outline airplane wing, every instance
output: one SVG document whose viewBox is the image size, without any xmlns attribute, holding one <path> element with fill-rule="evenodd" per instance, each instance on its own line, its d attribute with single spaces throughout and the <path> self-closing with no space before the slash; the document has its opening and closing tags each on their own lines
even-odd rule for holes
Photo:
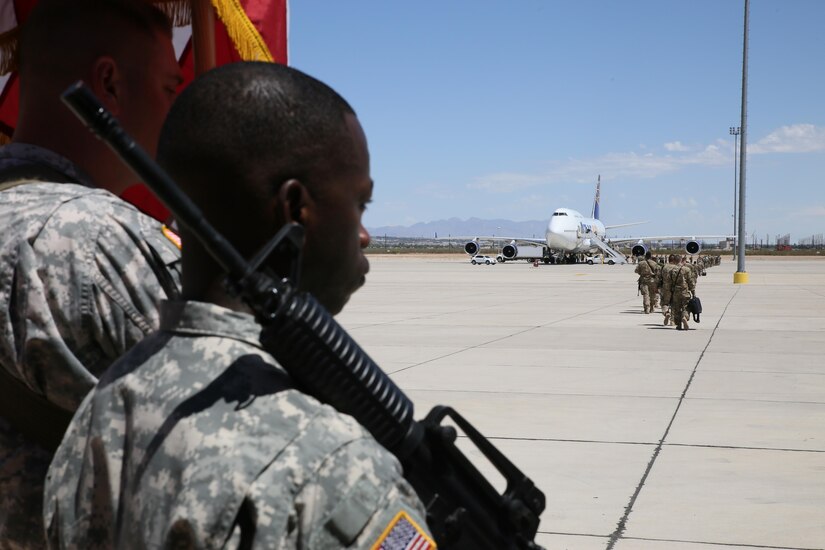
<svg viewBox="0 0 825 550">
<path fill-rule="evenodd" d="M 452 236 L 448 237 L 440 237 L 436 240 L 473 241 L 471 240 L 484 241 L 503 241 L 534 244 L 546 246 L 547 243 L 546 238 L 529 238 L 521 237 L 499 236 Z"/>
<path fill-rule="evenodd" d="M 490 241 L 494 243 L 494 246 L 501 246 L 501 255 L 505 260 L 509 260 L 521 258 L 536 257 L 544 258 L 545 263 L 551 261 L 552 255 L 548 255 L 549 250 L 545 239 L 502 236 L 488 236 L 478 235 L 473 237 L 465 236 L 449 236 L 446 240 L 456 240 L 464 242 L 464 251 L 471 256 L 478 254 L 482 247 L 480 242 Z M 536 245 L 540 246 L 542 251 L 539 256 L 535 256 Z M 532 254 L 528 254 L 527 249 L 531 249 Z M 533 245 L 531 246 L 526 246 L 522 249 L 522 245 Z M 445 240 L 444 237 L 438 240 Z M 518 250 L 522 250 L 521 254 Z"/>
<path fill-rule="evenodd" d="M 605 230 L 608 230 L 623 227 L 633 226 L 648 223 L 647 221 L 641 221 L 639 222 L 634 222 L 621 224 L 611 225 L 605 225 Z"/>
<path fill-rule="evenodd" d="M 631 253 L 635 256 L 640 256 L 648 253 L 648 247 L 644 242 L 663 241 L 681 241 L 685 242 L 685 251 L 689 254 L 696 254 L 700 252 L 702 247 L 701 242 L 707 240 L 713 240 L 728 239 L 733 237 L 726 235 L 682 235 L 680 236 L 652 236 L 628 238 L 607 239 L 611 246 L 624 245 L 631 247 Z"/>
<path fill-rule="evenodd" d="M 621 244 L 634 242 L 659 241 L 691 240 L 698 241 L 716 239 L 730 239 L 735 237 L 731 235 L 679 235 L 675 236 L 647 236 L 635 237 L 615 238 L 607 237 L 605 240 L 612 244 Z"/>
</svg>

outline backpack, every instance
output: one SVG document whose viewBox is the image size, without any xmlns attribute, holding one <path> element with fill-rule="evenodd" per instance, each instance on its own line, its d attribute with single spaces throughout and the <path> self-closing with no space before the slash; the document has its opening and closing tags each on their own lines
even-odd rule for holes
<svg viewBox="0 0 825 550">
<path fill-rule="evenodd" d="M 702 307 L 700 299 L 695 296 L 688 300 L 686 306 L 686 310 L 693 315 L 693 319 L 696 323 L 700 323 L 700 315 L 702 312 Z"/>
</svg>

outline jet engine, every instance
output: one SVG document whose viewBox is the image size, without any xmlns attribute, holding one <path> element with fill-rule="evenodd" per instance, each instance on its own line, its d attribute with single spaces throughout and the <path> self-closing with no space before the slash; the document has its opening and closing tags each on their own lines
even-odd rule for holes
<svg viewBox="0 0 825 550">
<path fill-rule="evenodd" d="M 502 247 L 501 255 L 507 260 L 511 260 L 516 258 L 518 254 L 518 249 L 514 241 L 513 242 Z"/>
<path fill-rule="evenodd" d="M 633 256 L 639 257 L 644 256 L 648 251 L 648 247 L 642 242 L 640 241 L 632 247 L 631 252 Z"/>
<path fill-rule="evenodd" d="M 464 247 L 464 250 L 468 255 L 473 256 L 477 255 L 480 250 L 480 247 L 477 239 L 467 242 Z"/>
<path fill-rule="evenodd" d="M 701 251 L 701 243 L 697 241 L 692 240 L 687 242 L 685 246 L 685 250 L 687 253 L 692 255 L 697 254 Z"/>
</svg>

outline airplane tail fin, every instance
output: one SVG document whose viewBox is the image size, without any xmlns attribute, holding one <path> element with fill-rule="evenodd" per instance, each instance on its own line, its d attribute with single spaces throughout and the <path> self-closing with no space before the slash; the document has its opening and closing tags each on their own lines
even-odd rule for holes
<svg viewBox="0 0 825 550">
<path fill-rule="evenodd" d="M 597 181 L 594 203 L 591 215 L 591 218 L 598 220 L 600 219 L 599 207 L 600 199 L 600 176 L 599 174 Z"/>
</svg>

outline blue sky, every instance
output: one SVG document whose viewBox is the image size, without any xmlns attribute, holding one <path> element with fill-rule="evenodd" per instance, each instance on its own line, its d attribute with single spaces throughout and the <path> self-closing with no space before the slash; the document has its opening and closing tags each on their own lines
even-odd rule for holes
<svg viewBox="0 0 825 550">
<path fill-rule="evenodd" d="M 290 4 L 290 64 L 330 84 L 354 106 L 368 135 L 376 190 L 365 220 L 366 226 L 405 225 L 452 217 L 521 220 L 547 220 L 554 209 L 565 205 L 589 215 L 597 176 L 602 175 L 601 217 L 609 224 L 650 220 L 621 234 L 729 233 L 733 230 L 734 140 L 728 129 L 740 122 L 744 0 L 414 0 L 293 0 Z M 750 0 L 746 231 L 761 240 L 790 232 L 793 242 L 825 230 L 825 0 Z"/>
</svg>

